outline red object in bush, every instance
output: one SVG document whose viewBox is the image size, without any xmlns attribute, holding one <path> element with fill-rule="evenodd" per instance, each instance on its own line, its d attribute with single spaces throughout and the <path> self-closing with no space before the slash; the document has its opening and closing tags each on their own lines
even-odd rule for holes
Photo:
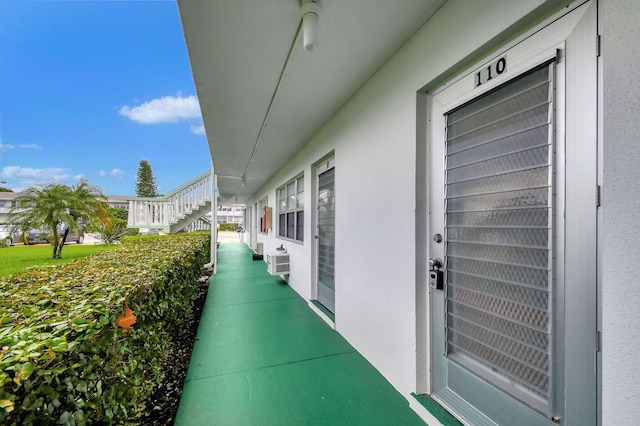
<svg viewBox="0 0 640 426">
<path fill-rule="evenodd" d="M 136 323 L 136 318 L 133 314 L 132 310 L 126 305 L 125 306 L 125 314 L 120 316 L 116 321 L 116 325 L 124 329 L 128 329 L 129 328 L 134 324 Z"/>
</svg>

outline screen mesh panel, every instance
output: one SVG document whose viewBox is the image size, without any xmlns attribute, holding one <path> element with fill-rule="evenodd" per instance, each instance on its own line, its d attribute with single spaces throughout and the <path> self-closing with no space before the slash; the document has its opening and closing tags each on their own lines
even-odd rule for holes
<svg viewBox="0 0 640 426">
<path fill-rule="evenodd" d="M 446 264 L 447 356 L 453 361 L 540 410 L 549 405 L 551 384 L 552 260 L 552 153 L 551 132 L 552 98 L 551 67 L 547 65 L 523 76 L 447 114 L 446 163 Z"/>
<path fill-rule="evenodd" d="M 329 309 L 333 312 L 334 306 L 333 298 L 335 269 L 335 193 L 334 170 L 333 168 L 319 175 L 318 186 L 318 257 L 318 300 Z"/>
</svg>

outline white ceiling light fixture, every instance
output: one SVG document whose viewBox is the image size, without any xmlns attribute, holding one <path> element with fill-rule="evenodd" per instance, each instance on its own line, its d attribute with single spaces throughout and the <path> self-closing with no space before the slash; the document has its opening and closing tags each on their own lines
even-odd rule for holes
<svg viewBox="0 0 640 426">
<path fill-rule="evenodd" d="M 319 3 L 315 0 L 301 0 L 302 30 L 303 28 L 303 42 L 304 50 L 309 51 L 316 51 L 318 48 L 318 37 L 319 15 L 320 10 Z"/>
</svg>

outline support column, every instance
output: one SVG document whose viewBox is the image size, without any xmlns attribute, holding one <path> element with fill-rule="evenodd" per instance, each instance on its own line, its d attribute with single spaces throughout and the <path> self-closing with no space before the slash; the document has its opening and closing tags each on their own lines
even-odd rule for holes
<svg viewBox="0 0 640 426">
<path fill-rule="evenodd" d="M 211 242 L 211 261 L 213 264 L 213 273 L 216 274 L 217 272 L 217 223 L 218 223 L 217 216 L 217 203 L 216 188 L 216 184 L 215 171 L 212 163 L 211 170 L 211 176 L 210 180 L 211 188 L 211 204 L 212 214 L 211 231 L 212 235 Z"/>
</svg>

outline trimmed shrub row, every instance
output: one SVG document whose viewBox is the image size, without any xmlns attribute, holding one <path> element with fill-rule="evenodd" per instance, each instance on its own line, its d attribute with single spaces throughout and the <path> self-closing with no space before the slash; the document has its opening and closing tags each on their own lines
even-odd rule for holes
<svg viewBox="0 0 640 426">
<path fill-rule="evenodd" d="M 236 223 L 223 222 L 219 224 L 219 230 L 222 231 L 237 231 L 239 225 L 240 224 Z"/>
<path fill-rule="evenodd" d="M 163 367 L 173 338 L 179 335 L 191 318 L 193 305 L 198 289 L 198 279 L 204 272 L 202 265 L 210 260 L 210 232 L 162 236 L 126 237 L 120 249 L 101 253 L 66 264 L 32 269 L 0 279 L 0 425 L 38 424 L 135 424 L 149 408 L 145 405 L 156 384 L 163 379 Z M 129 329 L 116 326 L 118 318 L 124 315 L 125 306 L 130 307 L 136 321 Z"/>
</svg>

